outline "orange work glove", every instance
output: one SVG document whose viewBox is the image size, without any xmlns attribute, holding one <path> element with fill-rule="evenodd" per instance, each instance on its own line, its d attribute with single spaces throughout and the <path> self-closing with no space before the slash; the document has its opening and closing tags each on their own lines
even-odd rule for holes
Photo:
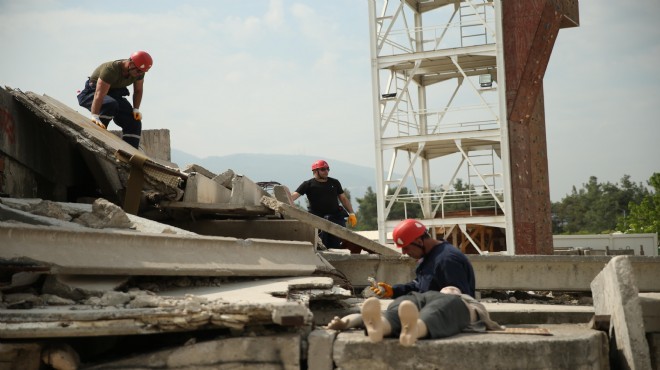
<svg viewBox="0 0 660 370">
<path fill-rule="evenodd" d="M 357 223 L 357 218 L 355 214 L 354 213 L 350 213 L 348 217 L 348 223 L 351 227 L 355 227 L 355 226 Z"/>
<path fill-rule="evenodd" d="M 92 123 L 96 124 L 98 126 L 103 129 L 106 129 L 106 125 L 102 123 L 100 119 L 98 114 L 92 114 Z"/>
<path fill-rule="evenodd" d="M 393 294 L 393 291 L 392 286 L 386 283 L 382 282 L 378 282 L 377 285 L 379 287 L 370 287 L 371 290 L 380 298 L 392 298 Z"/>
<path fill-rule="evenodd" d="M 140 121 L 141 121 L 142 117 L 142 115 L 138 108 L 134 108 L 133 111 L 133 115 L 135 120 Z"/>
</svg>

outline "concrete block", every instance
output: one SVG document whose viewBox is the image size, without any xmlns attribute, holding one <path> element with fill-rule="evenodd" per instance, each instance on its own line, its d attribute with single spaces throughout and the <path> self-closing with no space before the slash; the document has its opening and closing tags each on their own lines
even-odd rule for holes
<svg viewBox="0 0 660 370">
<path fill-rule="evenodd" d="M 415 273 L 416 261 L 406 256 L 381 256 L 369 254 L 351 255 L 328 252 L 322 252 L 321 255 L 338 270 L 342 272 L 355 287 L 360 287 L 369 285 L 367 278 L 372 277 L 379 281 L 386 281 L 393 284 L 400 283 L 405 283 L 411 281 L 415 278 Z"/>
<path fill-rule="evenodd" d="M 299 304 L 293 304 L 293 302 L 286 302 L 288 303 L 274 305 L 271 316 L 274 323 L 284 326 L 303 326 L 311 323 L 313 316 L 310 310 L 303 304 L 299 302 Z"/>
<path fill-rule="evenodd" d="M 232 180 L 231 195 L 229 203 L 232 204 L 250 206 L 261 205 L 261 198 L 264 196 L 270 196 L 266 191 L 247 177 L 240 175 L 235 175 Z"/>
<path fill-rule="evenodd" d="M 308 342 L 307 365 L 307 369 L 324 370 L 334 370 L 334 364 L 332 358 L 332 350 L 335 339 L 337 335 L 337 331 L 333 330 L 318 329 L 311 332 L 307 338 Z"/>
<path fill-rule="evenodd" d="M 281 185 L 275 185 L 273 188 L 273 192 L 275 197 L 277 200 L 286 204 L 293 205 L 294 202 L 293 202 L 290 191 L 287 186 Z"/>
<path fill-rule="evenodd" d="M 14 343 L 10 342 L 0 343 L 0 369 L 5 370 L 37 370 L 41 369 L 41 353 L 43 346 L 41 343 L 31 342 Z"/>
<path fill-rule="evenodd" d="M 591 283 L 595 315 L 610 315 L 610 336 L 615 353 L 614 357 L 631 369 L 651 369 L 648 341 L 646 341 L 642 309 L 631 263 L 628 256 L 617 256 L 612 259 Z"/>
<path fill-rule="evenodd" d="M 182 171 L 189 174 L 194 173 L 198 173 L 210 179 L 212 179 L 217 176 L 216 174 L 209 170 L 199 165 L 195 164 L 187 164 L 184 170 Z"/>
<path fill-rule="evenodd" d="M 153 159 L 158 159 L 167 161 L 171 161 L 171 154 L 170 131 L 167 129 L 152 129 L 150 130 L 143 130 L 141 133 L 142 138 L 140 142 L 140 146 L 147 156 L 151 157 Z"/>
<path fill-rule="evenodd" d="M 648 333 L 647 336 L 647 340 L 649 344 L 649 350 L 651 359 L 651 369 L 660 369 L 660 333 Z"/>
<path fill-rule="evenodd" d="M 644 326 L 646 333 L 660 333 L 660 293 L 640 293 L 639 295 L 641 307 L 643 315 Z"/>
<path fill-rule="evenodd" d="M 215 182 L 229 189 L 231 189 L 232 185 L 232 179 L 234 178 L 235 174 L 233 170 L 229 169 L 224 172 L 212 178 Z"/>
<path fill-rule="evenodd" d="M 188 178 L 183 198 L 183 202 L 200 203 L 228 203 L 231 197 L 231 191 L 209 178 L 198 173 L 191 173 Z"/>
<path fill-rule="evenodd" d="M 301 358 L 300 354 L 301 338 L 296 334 L 285 334 L 277 336 L 241 337 L 219 339 L 135 356 L 86 368 L 92 370 L 130 368 L 151 369 L 155 368 L 166 369 L 214 369 L 247 368 L 240 365 L 249 364 L 250 369 L 274 369 L 297 370 L 301 369 Z"/>
<path fill-rule="evenodd" d="M 372 343 L 362 330 L 353 330 L 340 333 L 335 340 L 332 356 L 336 367 L 343 370 L 428 369 L 501 369 L 516 370 L 539 369 L 609 369 L 608 356 L 607 337 L 605 333 L 589 329 L 584 325 L 542 325 L 538 328 L 544 328 L 550 331 L 551 336 L 511 334 L 462 333 L 452 337 L 435 340 L 421 340 L 411 347 L 400 346 L 398 338 L 387 338 L 381 343 Z"/>
</svg>

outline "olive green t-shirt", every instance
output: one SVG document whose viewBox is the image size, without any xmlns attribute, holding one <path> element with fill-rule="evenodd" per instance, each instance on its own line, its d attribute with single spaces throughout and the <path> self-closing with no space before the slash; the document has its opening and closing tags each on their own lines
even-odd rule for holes
<svg viewBox="0 0 660 370">
<path fill-rule="evenodd" d="M 122 71 L 122 60 L 113 61 L 104 63 L 97 67 L 89 78 L 92 83 L 96 83 L 99 78 L 110 84 L 110 88 L 119 88 L 126 87 L 133 84 L 135 81 L 143 79 L 145 75 L 141 75 L 134 77 L 130 76 L 124 77 Z"/>
</svg>

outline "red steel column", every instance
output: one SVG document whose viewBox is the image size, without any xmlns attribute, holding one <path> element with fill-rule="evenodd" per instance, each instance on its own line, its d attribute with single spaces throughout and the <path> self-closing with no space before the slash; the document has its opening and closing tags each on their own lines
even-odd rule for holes
<svg viewBox="0 0 660 370">
<path fill-rule="evenodd" d="M 563 17 L 563 0 L 502 0 L 503 43 L 506 73 L 506 96 L 511 174 L 513 219 L 515 232 L 515 254 L 553 254 L 553 250 L 546 136 L 544 107 L 543 78 Z"/>
</svg>

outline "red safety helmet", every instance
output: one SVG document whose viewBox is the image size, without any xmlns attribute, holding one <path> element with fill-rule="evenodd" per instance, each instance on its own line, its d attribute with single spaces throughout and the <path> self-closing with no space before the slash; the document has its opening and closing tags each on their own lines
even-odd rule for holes
<svg viewBox="0 0 660 370">
<path fill-rule="evenodd" d="M 152 57 L 148 53 L 144 51 L 136 51 L 130 56 L 130 60 L 133 62 L 137 69 L 143 72 L 146 72 L 152 67 L 153 61 Z"/>
<path fill-rule="evenodd" d="M 393 239 L 395 244 L 398 248 L 402 248 L 408 246 L 412 242 L 427 232 L 426 227 L 422 223 L 417 220 L 413 219 L 406 219 L 401 222 L 394 228 L 393 233 Z"/>
<path fill-rule="evenodd" d="M 329 165 L 326 161 L 322 160 L 316 160 L 312 165 L 312 171 L 316 170 L 320 168 L 328 168 L 329 170 Z"/>
</svg>

